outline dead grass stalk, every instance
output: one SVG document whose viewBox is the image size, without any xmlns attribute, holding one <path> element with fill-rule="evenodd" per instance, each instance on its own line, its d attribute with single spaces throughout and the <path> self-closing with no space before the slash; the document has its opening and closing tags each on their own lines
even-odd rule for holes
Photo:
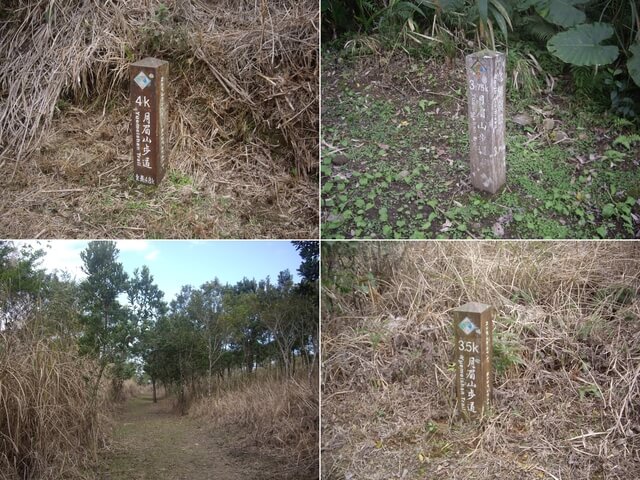
<svg viewBox="0 0 640 480">
<path fill-rule="evenodd" d="M 253 444 L 257 445 L 266 453 L 280 461 L 282 466 L 280 478 L 292 479 L 301 478 L 317 478 L 319 466 L 318 451 L 319 424 L 317 376 L 312 376 L 311 381 L 305 371 L 293 378 L 285 379 L 267 375 L 244 377 L 243 381 L 232 380 L 232 385 L 217 387 L 217 394 L 210 398 L 201 398 L 189 411 L 196 416 L 206 417 L 217 425 L 239 427 L 249 435 Z"/>
<path fill-rule="evenodd" d="M 105 441 L 103 408 L 105 395 L 93 401 L 89 380 L 94 378 L 95 365 L 72 350 L 67 350 L 41 339 L 32 338 L 24 328 L 20 333 L 0 332 L 0 423 L 0 477 L 4 479 L 35 479 L 84 478 L 86 467 L 95 461 L 97 452 Z"/>
<path fill-rule="evenodd" d="M 333 262 L 334 271 L 325 276 L 323 308 L 323 478 L 488 478 L 492 477 L 533 478 L 546 475 L 563 479 L 640 477 L 640 246 L 630 242 L 427 242 L 391 244 L 371 243 L 354 247 L 348 252 L 336 250 L 338 258 L 322 258 Z M 495 412 L 481 424 L 465 423 L 456 419 L 451 309 L 469 301 L 481 301 L 499 309 L 494 334 Z"/>
</svg>

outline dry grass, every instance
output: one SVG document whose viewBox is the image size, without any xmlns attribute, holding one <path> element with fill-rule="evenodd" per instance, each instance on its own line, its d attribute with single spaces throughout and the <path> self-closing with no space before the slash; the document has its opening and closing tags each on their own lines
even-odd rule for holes
<svg viewBox="0 0 640 480">
<path fill-rule="evenodd" d="M 148 388 L 138 385 L 134 379 L 127 379 L 123 381 L 113 378 L 111 379 L 110 396 L 111 401 L 117 403 L 123 403 L 132 398 L 137 397 L 147 392 Z"/>
<path fill-rule="evenodd" d="M 240 238 L 275 237 L 303 238 L 317 236 L 318 100 L 319 96 L 317 54 L 318 22 L 317 2 L 285 0 L 254 2 L 153 1 L 89 2 L 34 0 L 9 14 L 0 12 L 0 65 L 0 170 L 6 198 L 0 230 L 12 237 L 236 237 Z M 171 61 L 169 178 L 157 190 L 132 183 L 127 92 L 129 63 L 148 54 Z"/>
<path fill-rule="evenodd" d="M 88 467 L 95 461 L 97 452 L 105 440 L 103 409 L 106 395 L 102 392 L 94 402 L 89 381 L 95 377 L 96 366 L 92 362 L 78 356 L 76 352 L 52 345 L 45 341 L 30 338 L 25 329 L 18 334 L 0 331 L 0 423 L 0 478 L 10 480 L 84 478 Z"/>
<path fill-rule="evenodd" d="M 277 379 L 270 375 L 261 375 L 249 378 L 233 379 L 216 386 L 216 393 L 213 397 L 200 399 L 190 410 L 193 415 L 210 419 L 217 427 L 224 426 L 239 428 L 248 435 L 251 443 L 258 446 L 263 453 L 280 460 L 281 470 L 278 478 L 293 479 L 306 478 L 310 479 L 318 478 L 319 473 L 318 444 L 319 424 L 317 376 L 310 378 L 302 374 L 293 379 Z"/>
<path fill-rule="evenodd" d="M 341 255 L 322 257 L 334 267 L 324 274 L 322 438 L 323 477 L 329 479 L 451 478 L 456 479 L 514 478 L 595 479 L 639 478 L 640 470 L 640 244 L 615 242 L 431 242 L 398 244 L 371 243 L 354 247 L 344 247 Z M 493 414 L 481 423 L 464 423 L 454 416 L 453 351 L 451 309 L 470 300 L 493 304 L 499 311 L 495 327 L 494 367 L 496 372 Z"/>
</svg>

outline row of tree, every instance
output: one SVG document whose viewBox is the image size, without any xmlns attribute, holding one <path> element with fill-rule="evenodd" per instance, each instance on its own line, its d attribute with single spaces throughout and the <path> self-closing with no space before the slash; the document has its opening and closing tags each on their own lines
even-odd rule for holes
<svg viewBox="0 0 640 480">
<path fill-rule="evenodd" d="M 275 367 L 282 375 L 292 376 L 301 366 L 310 372 L 315 368 L 318 349 L 318 242 L 293 242 L 303 261 L 298 271 L 302 280 L 296 284 L 289 270 L 280 272 L 276 281 L 245 279 L 233 285 L 223 284 L 216 278 L 198 287 L 183 286 L 176 298 L 167 303 L 147 266 L 137 269 L 129 276 L 118 259 L 119 252 L 114 241 L 93 241 L 81 254 L 86 279 L 78 283 L 65 275 L 47 274 L 37 266 L 44 252 L 27 246 L 19 250 L 9 242 L 0 243 L 0 329 L 21 329 L 25 326 L 54 342 L 77 346 L 80 352 L 98 359 L 100 368 L 91 384 L 95 395 L 108 369 L 113 395 L 118 397 L 124 380 L 137 374 L 139 378 L 149 378 L 155 388 L 158 382 L 175 389 L 183 406 L 189 388 L 194 392 L 199 389 L 211 395 L 214 379 L 240 371 L 248 375 L 261 366 Z"/>
</svg>

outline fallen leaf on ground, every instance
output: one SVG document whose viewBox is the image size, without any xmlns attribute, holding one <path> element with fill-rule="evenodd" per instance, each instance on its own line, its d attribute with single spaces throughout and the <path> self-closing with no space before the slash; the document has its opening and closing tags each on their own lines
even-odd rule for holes
<svg viewBox="0 0 640 480">
<path fill-rule="evenodd" d="M 445 222 L 440 229 L 440 232 L 446 232 L 450 230 L 453 224 L 452 223 L 450 220 L 446 220 Z"/>
<path fill-rule="evenodd" d="M 502 225 L 500 223 L 496 222 L 492 227 L 493 234 L 498 238 L 502 238 L 504 235 L 504 229 Z"/>
</svg>

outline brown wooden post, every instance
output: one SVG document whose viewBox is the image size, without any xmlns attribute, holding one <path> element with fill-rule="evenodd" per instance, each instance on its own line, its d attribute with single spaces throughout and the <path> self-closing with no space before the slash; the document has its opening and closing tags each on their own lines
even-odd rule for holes
<svg viewBox="0 0 640 480">
<path fill-rule="evenodd" d="M 149 57 L 130 65 L 130 98 L 132 110 L 132 120 L 134 175 L 136 180 L 144 183 L 158 185 L 164 176 L 168 151 L 167 98 L 169 62 Z"/>
<path fill-rule="evenodd" d="M 466 418 L 475 418 L 485 414 L 490 404 L 492 393 L 492 345 L 493 322 L 495 311 L 491 306 L 475 302 L 471 302 L 453 310 L 455 337 L 456 365 L 456 378 L 458 398 L 457 403 L 459 412 Z"/>
<path fill-rule="evenodd" d="M 480 190 L 492 193 L 496 193 L 504 184 L 506 180 L 505 147 L 505 121 L 504 117 L 505 103 L 505 54 L 498 52 L 485 50 L 466 56 L 466 65 L 468 92 L 468 108 L 471 182 L 474 187 Z"/>
</svg>

